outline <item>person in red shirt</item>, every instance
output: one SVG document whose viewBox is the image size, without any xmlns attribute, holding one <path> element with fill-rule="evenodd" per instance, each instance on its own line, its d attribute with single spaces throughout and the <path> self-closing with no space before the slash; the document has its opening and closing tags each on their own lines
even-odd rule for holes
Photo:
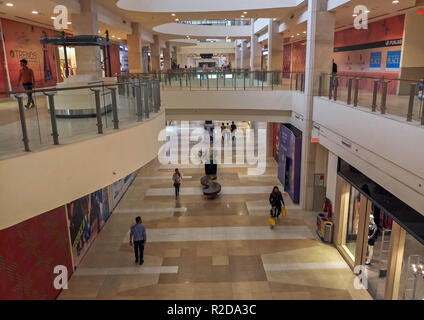
<svg viewBox="0 0 424 320">
<path fill-rule="evenodd" d="M 34 74 L 32 69 L 28 68 L 27 63 L 28 65 L 27 59 L 23 59 L 19 61 L 22 68 L 20 71 L 18 82 L 18 87 L 20 84 L 22 79 L 22 84 L 25 90 L 33 90 L 35 83 L 35 79 Z M 24 106 L 28 109 L 34 107 L 35 104 L 31 92 L 27 93 L 28 98 L 28 103 Z"/>
</svg>

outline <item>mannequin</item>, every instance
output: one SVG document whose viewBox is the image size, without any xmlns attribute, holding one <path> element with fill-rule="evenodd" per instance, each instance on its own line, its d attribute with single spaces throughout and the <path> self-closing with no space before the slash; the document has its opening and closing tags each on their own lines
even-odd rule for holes
<svg viewBox="0 0 424 320">
<path fill-rule="evenodd" d="M 374 217 L 371 213 L 370 218 L 369 226 L 368 239 L 368 255 L 366 261 L 366 265 L 370 265 L 373 255 L 373 250 L 375 243 L 376 242 L 378 233 L 377 234 L 378 228 L 374 219 Z"/>
</svg>

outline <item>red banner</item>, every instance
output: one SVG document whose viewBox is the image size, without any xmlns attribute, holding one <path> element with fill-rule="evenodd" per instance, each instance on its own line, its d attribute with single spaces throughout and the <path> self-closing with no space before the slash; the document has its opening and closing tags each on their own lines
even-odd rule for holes
<svg viewBox="0 0 424 320">
<path fill-rule="evenodd" d="M 40 215 L 6 229 L 0 231 L 0 299 L 18 300 L 25 299 L 55 299 L 61 291 L 54 288 L 54 278 L 58 275 L 54 271 L 55 266 L 62 265 L 68 269 L 68 279 L 71 275 L 73 270 L 65 207 L 63 206 Z"/>
<path fill-rule="evenodd" d="M 55 60 L 56 59 L 54 46 L 50 45 L 44 45 L 40 44 L 40 39 L 44 37 L 50 37 L 54 35 L 54 31 L 26 24 L 5 19 L 1 19 L 7 61 L 12 89 L 18 89 L 17 82 L 19 77 L 20 63 L 21 58 L 28 60 L 28 67 L 33 69 L 36 83 L 36 87 L 43 87 L 56 85 L 57 79 L 57 74 Z"/>
</svg>

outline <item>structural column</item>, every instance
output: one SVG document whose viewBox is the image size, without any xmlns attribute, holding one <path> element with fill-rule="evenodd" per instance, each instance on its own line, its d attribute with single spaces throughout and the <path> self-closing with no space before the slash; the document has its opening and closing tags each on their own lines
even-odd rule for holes
<svg viewBox="0 0 424 320">
<path fill-rule="evenodd" d="M 164 63 L 163 71 L 165 72 L 170 69 L 171 69 L 171 62 L 170 49 L 168 44 L 167 47 L 163 49 L 162 48 Z"/>
<path fill-rule="evenodd" d="M 251 71 L 260 70 L 261 68 L 261 61 L 262 47 L 260 43 L 258 41 L 258 36 L 254 34 L 254 19 L 252 19 L 251 22 L 251 30 L 250 51 L 250 67 Z"/>
<path fill-rule="evenodd" d="M 306 62 L 305 81 L 305 85 L 306 105 L 304 117 L 305 127 L 303 132 L 302 141 L 301 189 L 300 200 L 300 204 L 303 208 L 311 210 L 313 206 L 313 202 L 315 163 L 316 144 L 311 142 L 312 136 L 313 96 L 318 93 L 319 79 L 321 73 L 331 73 L 334 41 L 334 34 L 335 18 L 333 14 L 327 11 L 327 0 L 316 0 L 314 1 L 308 1 L 307 22 Z"/>
<path fill-rule="evenodd" d="M 159 41 L 159 37 L 156 35 L 154 35 L 154 42 L 150 47 L 150 52 L 151 72 L 159 72 L 160 70 L 160 58 L 161 50 Z"/>
<path fill-rule="evenodd" d="M 267 71 L 283 71 L 283 42 L 284 38 L 282 33 L 281 35 L 278 31 L 279 26 L 277 22 L 272 19 L 269 19 L 268 28 L 268 62 Z"/>
<path fill-rule="evenodd" d="M 245 40 L 242 40 L 241 43 L 240 49 L 241 55 L 241 59 L 240 68 L 245 69 L 249 69 L 250 62 L 249 55 L 249 51 L 247 48 L 247 44 Z"/>
<path fill-rule="evenodd" d="M 96 0 L 79 0 L 80 6 L 80 13 L 76 14 L 72 14 L 73 28 L 73 35 L 89 35 L 98 34 L 98 19 L 96 9 Z M 97 78 L 102 77 L 100 47 L 86 47 L 76 46 L 75 51 L 77 69 L 76 73 L 79 75 L 91 75 Z"/>
<path fill-rule="evenodd" d="M 129 70 L 130 73 L 142 73 L 143 71 L 142 65 L 143 67 L 142 58 L 141 41 L 139 31 L 139 23 L 132 23 L 132 34 L 127 35 L 128 56 Z"/>
<path fill-rule="evenodd" d="M 424 76 L 424 61 L 423 57 L 424 47 L 424 39 L 422 33 L 424 29 L 424 16 L 419 14 L 418 13 L 418 9 L 424 9 L 424 0 L 418 0 L 417 3 L 418 8 L 416 7 L 406 12 L 405 17 L 402 51 L 400 75 L 400 79 L 422 79 Z M 400 83 L 399 94 L 409 94 L 410 90 L 409 82 L 401 81 Z"/>
</svg>

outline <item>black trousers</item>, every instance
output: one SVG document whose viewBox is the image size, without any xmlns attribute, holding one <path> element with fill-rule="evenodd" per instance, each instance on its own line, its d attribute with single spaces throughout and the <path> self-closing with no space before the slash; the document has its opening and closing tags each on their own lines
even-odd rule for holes
<svg viewBox="0 0 424 320">
<path fill-rule="evenodd" d="M 179 195 L 180 188 L 180 184 L 178 183 L 174 183 L 175 191 L 175 196 L 178 197 Z"/>
<path fill-rule="evenodd" d="M 142 240 L 140 241 L 134 241 L 134 247 L 135 257 L 137 261 L 143 261 L 144 249 L 144 241 Z"/>
<path fill-rule="evenodd" d="M 31 83 L 23 83 L 23 86 L 25 90 L 33 90 L 33 84 Z M 27 105 L 34 104 L 34 101 L 32 97 L 32 93 L 27 93 L 28 99 Z"/>
</svg>

